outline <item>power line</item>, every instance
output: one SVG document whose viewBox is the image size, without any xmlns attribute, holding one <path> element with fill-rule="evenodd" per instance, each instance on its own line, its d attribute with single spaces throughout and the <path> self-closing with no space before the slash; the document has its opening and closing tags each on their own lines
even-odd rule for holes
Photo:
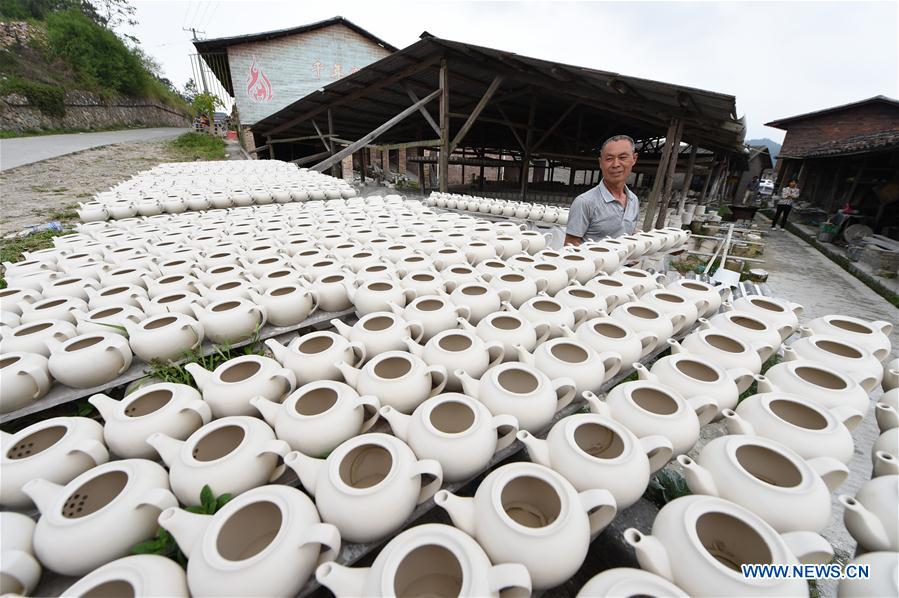
<svg viewBox="0 0 899 598">
<path fill-rule="evenodd" d="M 208 19 L 204 25 L 203 26 L 207 26 L 211 23 L 214 16 L 221 3 L 222 2 L 216 1 L 214 4 L 212 11 L 211 11 Z"/>
<path fill-rule="evenodd" d="M 202 27 L 205 17 L 211 3 L 207 1 L 201 3 L 202 7 L 202 14 L 199 8 L 198 12 L 195 25 L 197 27 Z"/>
</svg>

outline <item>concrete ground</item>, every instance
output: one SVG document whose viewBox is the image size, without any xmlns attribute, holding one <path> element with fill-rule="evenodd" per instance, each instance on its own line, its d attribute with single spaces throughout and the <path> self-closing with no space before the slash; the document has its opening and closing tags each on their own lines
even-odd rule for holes
<svg viewBox="0 0 899 598">
<path fill-rule="evenodd" d="M 174 137 L 188 131 L 186 128 L 166 128 L 133 129 L 113 131 L 13 138 L 0 140 L 0 171 L 10 169 L 54 157 L 112 144 Z"/>
</svg>

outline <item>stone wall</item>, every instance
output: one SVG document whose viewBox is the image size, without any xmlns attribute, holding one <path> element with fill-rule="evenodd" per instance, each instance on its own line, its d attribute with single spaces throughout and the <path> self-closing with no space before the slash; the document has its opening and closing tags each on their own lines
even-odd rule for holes
<svg viewBox="0 0 899 598">
<path fill-rule="evenodd" d="M 21 132 L 29 130 L 66 128 L 81 129 L 140 126 L 155 127 L 186 127 L 191 125 L 190 117 L 154 100 L 123 98 L 107 101 L 94 94 L 85 92 L 67 92 L 65 99 L 65 115 L 61 117 L 50 116 L 43 113 L 36 107 L 30 104 L 26 97 L 18 93 L 0 97 L 0 130 Z"/>
</svg>

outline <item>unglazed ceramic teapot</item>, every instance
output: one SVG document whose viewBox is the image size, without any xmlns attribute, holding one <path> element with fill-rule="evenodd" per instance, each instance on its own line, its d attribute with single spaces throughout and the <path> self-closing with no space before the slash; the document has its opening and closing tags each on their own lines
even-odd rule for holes
<svg viewBox="0 0 899 598">
<path fill-rule="evenodd" d="M 316 570 L 316 579 L 339 598 L 395 596 L 446 596 L 497 597 L 517 591 L 529 596 L 531 589 L 531 580 L 527 570 L 522 564 L 510 563 L 493 565 L 482 547 L 465 533 L 451 526 L 439 524 L 423 524 L 404 531 L 391 540 L 379 553 L 371 567 L 352 568 L 334 563 L 323 564 Z"/>
<path fill-rule="evenodd" d="M 444 481 L 457 482 L 469 479 L 485 468 L 496 452 L 508 446 L 514 441 L 519 425 L 513 416 L 504 414 L 493 416 L 482 403 L 466 395 L 458 393 L 444 393 L 428 399 L 416 408 L 410 417 L 388 406 L 381 408 L 381 415 L 389 424 L 394 434 L 409 445 L 418 458 L 433 459 L 440 463 Z"/>
<path fill-rule="evenodd" d="M 598 353 L 588 344 L 576 338 L 563 337 L 550 340 L 540 345 L 531 354 L 522 346 L 517 346 L 516 351 L 521 362 L 532 366 L 543 372 L 551 379 L 566 377 L 574 380 L 577 392 L 592 391 L 598 392 L 601 386 L 621 370 L 621 357 L 613 351 Z"/>
<path fill-rule="evenodd" d="M 879 360 L 866 349 L 842 338 L 826 335 L 812 335 L 810 329 L 802 327 L 803 337 L 783 348 L 785 361 L 804 360 L 816 362 L 854 379 L 868 394 L 881 382 L 884 370 Z"/>
<path fill-rule="evenodd" d="M 163 467 L 151 461 L 140 459 L 126 459 L 107 463 L 93 468 L 74 478 L 64 487 L 44 479 L 33 479 L 23 486 L 23 491 L 31 497 L 41 513 L 34 535 L 35 554 L 45 566 L 63 575 L 82 575 L 114 559 L 127 555 L 132 546 L 152 536 L 156 530 L 156 517 L 160 511 L 177 505 L 177 501 L 169 490 L 167 473 Z"/>
<path fill-rule="evenodd" d="M 153 434 L 146 441 L 157 451 L 168 468 L 171 488 L 182 505 L 200 505 L 202 487 L 208 484 L 216 495 L 227 493 L 237 494 L 278 478 L 285 468 L 278 465 L 279 457 L 283 457 L 291 450 L 287 443 L 276 438 L 271 428 L 260 420 L 252 417 L 234 416 L 217 419 L 201 427 L 183 441 L 158 432 Z"/>
<path fill-rule="evenodd" d="M 846 406 L 863 415 L 867 413 L 869 403 L 867 392 L 854 380 L 817 363 L 806 360 L 794 360 L 776 364 L 767 370 L 764 376 L 756 376 L 758 392 L 784 392 L 801 396 L 814 401 L 827 408 Z"/>
<path fill-rule="evenodd" d="M 480 378 L 487 369 L 502 362 L 505 352 L 504 346 L 498 341 L 484 341 L 473 332 L 462 329 L 451 329 L 436 334 L 423 346 L 406 337 L 404 341 L 409 352 L 418 357 L 431 366 L 443 366 L 447 372 L 446 389 L 450 391 L 461 391 L 461 382 L 452 372 L 457 369 L 461 369 L 474 378 Z M 460 322 L 468 323 L 463 318 L 459 318 Z"/>
<path fill-rule="evenodd" d="M 889 336 L 893 328 L 891 323 L 884 321 L 870 322 L 859 318 L 842 315 L 828 315 L 811 320 L 804 325 L 814 334 L 825 334 L 841 338 L 867 349 L 879 360 L 885 360 L 890 353 L 891 347 Z"/>
<path fill-rule="evenodd" d="M 343 375 L 335 365 L 343 360 L 357 367 L 365 361 L 366 349 L 360 342 L 348 340 L 339 335 L 329 331 L 319 331 L 296 337 L 286 346 L 273 339 L 266 339 L 265 344 L 280 364 L 293 372 L 298 386 L 318 380 L 343 380 Z"/>
<path fill-rule="evenodd" d="M 22 487 L 30 480 L 39 478 L 59 484 L 65 484 L 83 472 L 107 462 L 109 458 L 108 450 L 103 443 L 103 427 L 97 422 L 85 417 L 58 417 L 40 421 L 13 434 L 0 431 L 0 464 L 2 471 L 0 478 L 0 505 L 24 510 L 31 505 L 31 498 L 22 492 Z"/>
<path fill-rule="evenodd" d="M 370 542 L 383 537 L 395 530 L 409 517 L 416 506 L 434 495 L 442 483 L 442 471 L 438 462 L 430 459 L 418 460 L 410 448 L 398 438 L 386 434 L 371 433 L 357 436 L 342 443 L 324 459 L 316 459 L 295 451 L 285 456 L 285 463 L 295 471 L 306 490 L 315 496 L 316 505 L 323 520 L 336 526 L 344 540 L 355 542 Z"/>
<path fill-rule="evenodd" d="M 564 477 L 548 468 L 533 463 L 512 463 L 495 469 L 480 484 L 473 498 L 459 497 L 445 490 L 436 493 L 435 503 L 449 513 L 454 525 L 475 539 L 494 563 L 521 563 L 528 569 L 534 588 L 541 589 L 553 587 L 570 578 L 580 567 L 586 557 L 590 542 L 613 518 L 616 511 L 614 498 L 605 490 L 593 489 L 578 493 Z"/>
<path fill-rule="evenodd" d="M 844 463 L 828 457 L 819 457 L 806 461 L 793 451 L 775 441 L 762 437 L 743 435 L 731 435 L 714 439 L 704 446 L 696 460 L 684 455 L 678 456 L 678 461 L 684 469 L 688 487 L 696 494 L 719 496 L 750 509 L 780 532 L 807 530 L 818 531 L 827 525 L 831 514 L 830 492 L 839 487 L 848 475 L 848 469 Z"/>
<path fill-rule="evenodd" d="M 317 565 L 334 560 L 340 548 L 340 535 L 333 525 L 322 523 L 311 500 L 299 490 L 285 485 L 269 485 L 253 489 L 231 500 L 213 515 L 198 514 L 171 507 L 159 514 L 159 525 L 172 533 L 180 548 L 188 556 L 187 581 L 192 596 L 292 596 L 297 594 Z"/>
<path fill-rule="evenodd" d="M 0 591 L 3 595 L 10 594 L 30 594 L 37 584 L 41 575 L 41 566 L 34 556 L 33 543 L 33 538 L 35 523 L 30 517 L 19 513 L 6 511 L 0 513 L 0 547 L 2 547 L 2 559 L 0 559 Z"/>
<path fill-rule="evenodd" d="M 210 406 L 215 417 L 242 415 L 255 415 L 256 411 L 249 402 L 255 395 L 279 401 L 296 388 L 296 379 L 292 370 L 283 367 L 273 359 L 256 355 L 245 355 L 224 362 L 211 372 L 196 363 L 188 363 L 184 367 L 192 376 L 203 394 L 203 398 Z"/>
<path fill-rule="evenodd" d="M 642 568 L 668 579 L 692 596 L 805 596 L 808 592 L 806 580 L 797 578 L 750 579 L 744 576 L 740 568 L 744 564 L 797 564 L 797 559 L 806 562 L 828 562 L 834 551 L 824 538 L 812 532 L 791 532 L 779 534 L 761 518 L 743 507 L 721 498 L 697 495 L 681 497 L 666 504 L 658 513 L 652 527 L 652 535 L 646 535 L 633 528 L 624 531 L 624 538 L 635 549 L 637 558 Z"/>
<path fill-rule="evenodd" d="M 663 467 L 672 457 L 672 447 L 667 438 L 657 435 L 638 438 L 621 424 L 605 417 L 593 413 L 571 415 L 560 420 L 553 426 L 544 441 L 525 430 L 519 432 L 518 437 L 526 446 L 531 460 L 559 472 L 580 491 L 596 488 L 601 488 L 611 493 L 619 510 L 635 503 L 647 488 L 651 473 Z"/>
<path fill-rule="evenodd" d="M 347 382 L 361 394 L 377 396 L 382 405 L 389 405 L 405 413 L 410 413 L 424 400 L 443 391 L 447 380 L 446 368 L 441 365 L 428 365 L 420 357 L 401 351 L 390 351 L 377 356 L 360 369 L 343 362 L 335 364 L 342 373 Z"/>
<path fill-rule="evenodd" d="M 156 555 L 142 554 L 123 557 L 111 562 L 93 571 L 68 588 L 61 595 L 76 598 L 84 598 L 108 591 L 116 595 L 125 595 L 130 591 L 135 596 L 164 596 L 172 598 L 189 598 L 189 594 L 185 572 L 178 563 L 168 558 Z"/>
<path fill-rule="evenodd" d="M 859 544 L 859 552 L 880 551 L 899 552 L 899 516 L 895 507 L 899 499 L 899 475 L 881 475 L 864 483 L 855 496 L 840 495 L 839 499 L 844 507 L 844 523 L 848 531 Z"/>
</svg>

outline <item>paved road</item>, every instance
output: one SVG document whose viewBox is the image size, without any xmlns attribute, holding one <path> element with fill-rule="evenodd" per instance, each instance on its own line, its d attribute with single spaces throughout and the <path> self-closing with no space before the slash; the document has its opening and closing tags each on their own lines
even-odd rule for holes
<svg viewBox="0 0 899 598">
<path fill-rule="evenodd" d="M 173 137 L 188 131 L 186 128 L 145 128 L 102 132 L 39 136 L 7 139 L 0 141 L 0 171 L 92 148 L 119 143 Z"/>
</svg>

